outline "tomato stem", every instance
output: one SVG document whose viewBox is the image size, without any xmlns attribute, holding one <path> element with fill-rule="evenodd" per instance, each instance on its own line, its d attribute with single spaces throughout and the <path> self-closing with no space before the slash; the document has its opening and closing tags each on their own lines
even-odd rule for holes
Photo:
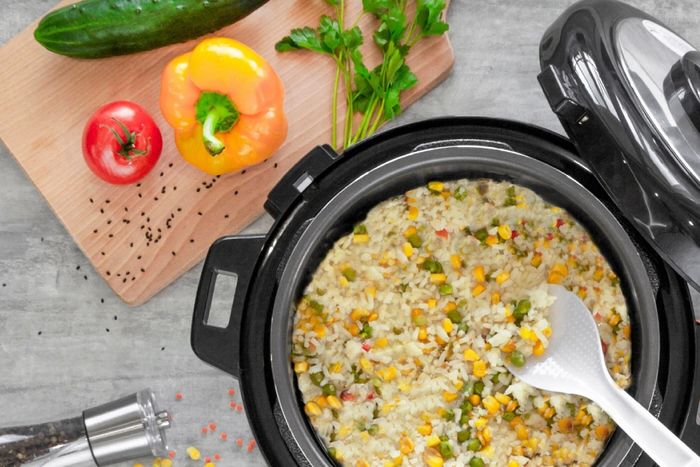
<svg viewBox="0 0 700 467">
<path fill-rule="evenodd" d="M 109 129 L 115 137 L 120 145 L 120 150 L 116 153 L 128 160 L 130 160 L 134 157 L 141 157 L 147 155 L 148 151 L 136 148 L 136 138 L 138 133 L 136 131 L 131 132 L 124 123 L 112 116 L 112 120 L 123 130 L 125 136 L 123 138 L 114 127 L 109 127 Z"/>
</svg>

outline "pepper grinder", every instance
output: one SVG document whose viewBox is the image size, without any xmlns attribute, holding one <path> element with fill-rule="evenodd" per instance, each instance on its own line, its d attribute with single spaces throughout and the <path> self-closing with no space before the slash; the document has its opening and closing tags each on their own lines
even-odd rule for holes
<svg viewBox="0 0 700 467">
<path fill-rule="evenodd" d="M 84 411 L 81 416 L 58 421 L 22 427 L 0 428 L 0 466 L 47 467 L 99 467 L 149 456 L 167 456 L 165 430 L 170 427 L 171 419 L 167 411 L 158 411 L 154 393 L 148 388 L 117 400 Z"/>
</svg>

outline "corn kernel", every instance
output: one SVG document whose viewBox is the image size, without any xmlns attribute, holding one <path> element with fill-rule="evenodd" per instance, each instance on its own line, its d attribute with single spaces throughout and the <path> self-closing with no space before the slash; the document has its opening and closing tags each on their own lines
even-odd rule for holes
<svg viewBox="0 0 700 467">
<path fill-rule="evenodd" d="M 517 438 L 522 441 L 527 440 L 529 437 L 529 431 L 525 426 L 524 424 L 520 424 L 515 428 Z"/>
<path fill-rule="evenodd" d="M 347 278 L 343 276 L 342 275 L 339 279 L 339 284 L 343 287 L 347 287 L 349 284 L 349 282 Z"/>
<path fill-rule="evenodd" d="M 493 235 L 489 235 L 486 239 L 485 242 L 487 245 L 492 246 L 498 244 L 498 237 Z"/>
<path fill-rule="evenodd" d="M 520 467 L 520 465 L 517 461 L 513 460 L 509 460 L 507 467 Z"/>
<path fill-rule="evenodd" d="M 360 357 L 360 365 L 363 370 L 367 371 L 371 371 L 373 367 L 373 365 L 371 361 L 370 361 L 366 358 L 362 357 L 361 359 Z"/>
<path fill-rule="evenodd" d="M 606 425 L 599 425 L 599 426 L 595 428 L 594 433 L 597 439 L 601 441 L 605 440 L 608 436 L 610 431 L 609 432 L 609 427 Z"/>
<path fill-rule="evenodd" d="M 414 250 L 411 244 L 407 242 L 405 242 L 402 247 L 403 252 L 406 257 L 409 258 L 413 255 L 414 251 Z"/>
<path fill-rule="evenodd" d="M 497 231 L 499 236 L 504 240 L 506 240 L 510 239 L 512 235 L 512 231 L 509 225 L 505 224 L 503 224 L 499 226 Z"/>
<path fill-rule="evenodd" d="M 474 286 L 471 292 L 473 297 L 479 296 L 480 295 L 484 292 L 486 288 L 485 285 L 481 284 L 476 284 L 478 285 Z"/>
<path fill-rule="evenodd" d="M 562 263 L 556 263 L 553 267 L 552 265 L 551 271 L 555 272 L 564 276 L 568 275 L 568 267 L 566 264 Z"/>
<path fill-rule="evenodd" d="M 444 391 L 443 393 L 443 397 L 446 402 L 452 402 L 457 399 L 458 395 L 457 393 L 448 391 Z"/>
<path fill-rule="evenodd" d="M 426 455 L 425 454 L 424 459 L 428 467 L 443 467 L 444 463 L 444 462 L 443 458 L 438 454 L 440 453 L 430 453 Z"/>
<path fill-rule="evenodd" d="M 543 415 L 544 418 L 548 420 L 552 418 L 556 413 L 555 409 L 553 407 L 549 406 L 544 410 Z"/>
<path fill-rule="evenodd" d="M 510 273 L 506 271 L 504 271 L 497 275 L 495 280 L 498 284 L 502 284 L 509 279 L 510 275 Z"/>
<path fill-rule="evenodd" d="M 574 424 L 572 420 L 573 419 L 566 417 L 568 418 L 563 418 L 558 420 L 557 424 L 559 431 L 563 432 L 564 433 L 569 433 L 573 430 Z"/>
<path fill-rule="evenodd" d="M 409 220 L 416 220 L 419 214 L 419 210 L 418 208 L 414 206 L 409 206 L 407 216 Z"/>
<path fill-rule="evenodd" d="M 417 233 L 417 230 L 415 226 L 409 226 L 404 232 L 404 237 L 407 238 Z"/>
<path fill-rule="evenodd" d="M 443 309 L 444 312 L 448 313 L 457 309 L 457 304 L 453 301 L 451 301 L 447 303 Z"/>
<path fill-rule="evenodd" d="M 370 314 L 367 310 L 360 308 L 356 308 L 352 310 L 350 314 L 350 318 L 354 321 L 358 321 L 365 317 L 366 317 Z"/>
<path fill-rule="evenodd" d="M 541 356 L 544 352 L 545 349 L 543 344 L 541 341 L 537 341 L 533 349 L 533 354 L 536 356 Z"/>
<path fill-rule="evenodd" d="M 453 329 L 453 325 L 452 321 L 448 318 L 444 318 L 442 324 L 443 328 L 447 334 L 451 333 Z"/>
<path fill-rule="evenodd" d="M 358 244 L 367 243 L 369 240 L 369 235 L 367 234 L 354 234 L 353 237 L 353 242 L 354 244 Z"/>
<path fill-rule="evenodd" d="M 522 339 L 527 340 L 532 340 L 532 336 L 535 334 L 527 327 L 524 326 L 519 328 L 519 334 Z"/>
<path fill-rule="evenodd" d="M 450 262 L 453 269 L 457 270 L 461 269 L 462 265 L 462 260 L 460 256 L 456 255 L 451 255 L 450 258 Z"/>
<path fill-rule="evenodd" d="M 338 409 L 342 408 L 343 405 L 341 400 L 337 397 L 332 395 L 326 397 L 327 402 L 330 407 L 334 409 Z"/>
<path fill-rule="evenodd" d="M 375 311 L 368 316 L 368 320 L 369 322 L 376 321 L 378 319 L 378 315 Z"/>
<path fill-rule="evenodd" d="M 629 325 L 627 325 L 622 328 L 623 334 L 626 338 L 629 338 L 631 334 L 631 330 Z"/>
<path fill-rule="evenodd" d="M 540 253 L 535 253 L 532 258 L 530 262 L 532 266 L 534 266 L 536 268 L 540 266 L 542 262 L 542 254 Z"/>
<path fill-rule="evenodd" d="M 202 458 L 202 453 L 196 448 L 192 446 L 189 446 L 185 451 L 191 460 L 192 459 L 193 461 L 197 461 Z"/>
<path fill-rule="evenodd" d="M 483 444 L 488 444 L 492 439 L 492 434 L 490 429 L 488 426 L 484 428 L 482 432 L 485 443 Z"/>
<path fill-rule="evenodd" d="M 542 330 L 542 334 L 546 336 L 547 337 L 551 337 L 552 331 L 551 327 L 547 326 Z"/>
<path fill-rule="evenodd" d="M 610 326 L 616 326 L 621 321 L 621 317 L 619 314 L 615 313 L 613 313 L 608 319 L 608 324 L 610 324 Z"/>
<path fill-rule="evenodd" d="M 313 417 L 321 415 L 322 411 L 318 404 L 314 402 L 308 402 L 304 407 L 306 414 Z M 195 460 L 199 459 L 199 453 L 196 459 L 190 455 L 191 458 Z M 189 453 L 189 448 L 188 450 L 188 455 Z"/>
<path fill-rule="evenodd" d="M 387 346 L 388 344 L 388 338 L 384 337 L 380 337 L 375 341 L 374 346 L 376 348 L 383 348 Z"/>
<path fill-rule="evenodd" d="M 442 192 L 444 189 L 444 185 L 442 182 L 436 181 L 432 181 L 428 183 L 428 188 L 430 191 L 437 192 Z"/>
<path fill-rule="evenodd" d="M 487 410 L 490 415 L 493 415 L 498 412 L 499 409 L 501 404 L 492 396 L 488 396 L 483 399 L 483 405 Z"/>
<path fill-rule="evenodd" d="M 502 404 L 507 404 L 511 402 L 511 397 L 505 394 L 501 393 L 496 393 L 495 398 L 496 400 Z"/>
<path fill-rule="evenodd" d="M 437 305 L 437 300 L 433 298 L 429 299 L 428 299 L 426 303 L 427 303 L 428 307 L 431 309 L 435 308 Z"/>
<path fill-rule="evenodd" d="M 478 405 L 481 401 L 481 397 L 477 394 L 473 394 L 468 398 L 470 403 L 474 406 Z"/>
<path fill-rule="evenodd" d="M 356 462 L 355 467 L 370 467 L 370 465 L 366 460 L 362 459 L 361 459 Z"/>
<path fill-rule="evenodd" d="M 408 437 L 404 435 L 404 436 L 401 437 L 400 442 L 400 450 L 402 453 L 406 455 L 411 453 L 414 449 L 414 444 L 412 440 Z"/>
<path fill-rule="evenodd" d="M 475 429 L 476 427 L 478 431 L 479 430 L 483 429 L 486 425 L 488 421 L 486 418 L 480 417 L 475 422 Z"/>
<path fill-rule="evenodd" d="M 421 425 L 417 428 L 417 430 L 421 435 L 426 436 L 430 435 L 432 432 L 432 425 L 428 423 Z"/>
<path fill-rule="evenodd" d="M 303 373 L 307 371 L 309 367 L 308 362 L 304 361 L 300 362 L 296 362 L 294 365 L 294 369 L 295 373 L 299 374 Z"/>
<path fill-rule="evenodd" d="M 426 328 L 423 327 L 419 329 L 418 338 L 419 340 L 423 341 L 427 340 L 427 332 Z"/>
<path fill-rule="evenodd" d="M 216 467 L 216 464 L 212 462 L 206 462 L 204 465 L 204 467 Z"/>
<path fill-rule="evenodd" d="M 398 467 L 402 465 L 403 461 L 403 456 L 399 456 L 393 459 L 393 465 L 394 467 Z"/>
<path fill-rule="evenodd" d="M 441 284 L 445 283 L 446 279 L 446 275 L 443 273 L 431 273 L 430 276 L 430 282 L 434 284 Z"/>
<path fill-rule="evenodd" d="M 500 303 L 501 297 L 499 293 L 497 292 L 492 292 L 491 295 L 491 304 L 494 305 Z"/>
<path fill-rule="evenodd" d="M 516 400 L 512 400 L 506 404 L 506 411 L 509 412 L 513 412 L 517 409 L 518 405 L 518 403 Z"/>
<path fill-rule="evenodd" d="M 467 361 L 475 361 L 479 359 L 479 356 L 473 349 L 469 348 L 464 351 L 464 359 Z"/>
<path fill-rule="evenodd" d="M 340 373 L 342 369 L 342 364 L 340 363 L 332 363 L 334 364 L 330 365 L 329 370 L 331 373 Z"/>
<path fill-rule="evenodd" d="M 430 435 L 426 440 L 426 445 L 429 447 L 433 447 L 439 445 L 441 441 L 439 437 L 436 435 Z"/>
<path fill-rule="evenodd" d="M 359 335 L 360 331 L 360 330 L 356 323 L 353 322 L 345 326 L 345 327 L 348 331 L 353 337 L 357 337 Z"/>
<path fill-rule="evenodd" d="M 317 337 L 324 337 L 326 333 L 326 326 L 322 324 L 315 325 L 313 329 Z"/>
<path fill-rule="evenodd" d="M 472 274 L 475 279 L 479 282 L 483 282 L 487 279 L 485 279 L 485 274 L 484 267 L 480 265 L 478 265 L 473 269 Z"/>
<path fill-rule="evenodd" d="M 324 408 L 328 407 L 327 398 L 322 395 L 318 395 L 320 396 L 316 396 L 313 400 L 319 407 Z"/>
<path fill-rule="evenodd" d="M 376 296 L 376 288 L 374 287 L 368 287 L 366 288 L 365 289 L 365 293 L 369 296 L 373 298 L 377 297 Z"/>
<path fill-rule="evenodd" d="M 464 385 L 464 381 L 460 380 L 457 380 L 454 384 L 454 386 L 457 391 L 461 390 Z"/>
<path fill-rule="evenodd" d="M 501 351 L 505 352 L 506 353 L 510 353 L 514 351 L 516 347 L 515 341 L 511 340 L 510 341 L 500 347 Z"/>
<path fill-rule="evenodd" d="M 603 277 L 604 272 L 602 268 L 596 268 L 593 274 L 593 279 L 597 281 L 600 281 Z"/>
<path fill-rule="evenodd" d="M 411 388 L 411 385 L 405 382 L 402 382 L 398 384 L 398 387 L 401 392 L 406 393 L 410 392 Z"/>
</svg>

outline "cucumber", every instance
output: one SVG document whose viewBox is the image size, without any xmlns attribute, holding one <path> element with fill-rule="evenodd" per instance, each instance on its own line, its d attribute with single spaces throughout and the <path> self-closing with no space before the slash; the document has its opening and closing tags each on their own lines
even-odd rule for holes
<svg viewBox="0 0 700 467">
<path fill-rule="evenodd" d="M 214 31 L 239 20 L 264 4 L 266 0 L 84 0 L 51 12 L 42 19 L 34 33 L 35 39 L 43 46 L 54 53 L 77 58 L 98 58 L 135 53 L 189 40 Z"/>
</svg>

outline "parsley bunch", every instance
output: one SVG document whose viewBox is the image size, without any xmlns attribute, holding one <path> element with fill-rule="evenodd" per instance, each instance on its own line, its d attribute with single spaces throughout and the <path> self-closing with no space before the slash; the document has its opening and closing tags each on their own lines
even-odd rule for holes
<svg viewBox="0 0 700 467">
<path fill-rule="evenodd" d="M 413 46 L 424 37 L 443 34 L 449 27 L 442 19 L 446 5 L 445 0 L 416 0 L 415 10 L 409 19 L 407 8 L 408 0 L 363 0 L 363 13 L 349 25 L 345 26 L 345 0 L 324 0 L 335 10 L 335 17 L 321 16 L 318 28 L 306 27 L 296 28 L 274 46 L 278 52 L 284 52 L 304 49 L 326 55 L 334 60 L 336 67 L 333 91 L 331 140 L 334 147 L 346 147 L 374 133 L 381 124 L 399 115 L 401 111 L 400 94 L 417 83 L 417 79 L 406 63 L 406 57 Z M 364 14 L 370 14 L 378 20 L 377 26 L 372 35 L 373 42 L 382 52 L 382 62 L 371 70 L 366 66 L 360 48 L 364 41 L 363 34 L 357 23 Z M 346 109 L 345 124 L 342 130 L 342 142 L 338 145 L 338 108 L 339 90 L 341 79 L 344 85 Z M 359 123 L 355 124 L 354 113 L 362 114 Z"/>
</svg>

